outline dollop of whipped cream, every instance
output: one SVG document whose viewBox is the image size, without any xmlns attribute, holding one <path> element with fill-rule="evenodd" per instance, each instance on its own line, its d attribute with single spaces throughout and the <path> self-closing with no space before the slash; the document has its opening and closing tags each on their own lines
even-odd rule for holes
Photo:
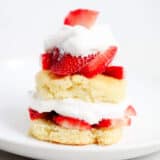
<svg viewBox="0 0 160 160">
<path fill-rule="evenodd" d="M 61 54 L 68 53 L 72 54 L 74 56 L 86 56 L 90 54 L 94 54 L 95 53 L 104 51 L 110 46 L 116 45 L 117 47 L 117 44 L 108 25 L 96 25 L 89 29 L 83 26 L 78 25 L 76 26 L 72 26 L 64 25 L 56 34 L 52 36 L 47 40 L 45 42 L 45 51 L 53 49 L 55 47 L 59 48 Z"/>
<path fill-rule="evenodd" d="M 65 116 L 67 116 L 77 118 L 83 120 L 84 120 L 90 124 L 95 124 L 97 123 L 104 118 L 121 118 L 124 116 L 124 112 L 126 108 L 127 108 L 129 104 L 128 100 L 126 100 L 122 102 L 117 104 L 111 103 L 95 103 L 85 102 L 81 100 L 76 99 L 50 100 L 44 100 L 40 97 L 35 94 L 31 96 L 31 102 L 30 106 L 34 109 L 40 112 L 47 112 L 54 111 L 59 114 Z"/>
</svg>

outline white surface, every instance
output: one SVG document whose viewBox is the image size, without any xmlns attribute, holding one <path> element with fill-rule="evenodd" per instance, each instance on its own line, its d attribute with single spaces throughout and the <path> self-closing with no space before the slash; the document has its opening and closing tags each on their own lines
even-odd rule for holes
<svg viewBox="0 0 160 160">
<path fill-rule="evenodd" d="M 135 122 L 129 130 L 125 131 L 123 140 L 119 143 L 115 145 L 103 147 L 94 145 L 84 146 L 68 146 L 46 143 L 48 142 L 41 142 L 32 138 L 27 135 L 27 131 L 29 126 L 29 120 L 27 112 L 28 103 L 27 94 L 28 89 L 33 88 L 33 77 L 38 67 L 37 63 L 34 63 L 35 59 L 32 57 L 31 59 L 26 57 L 20 59 L 11 59 L 4 61 L 0 62 L 1 73 L 0 86 L 1 103 L 0 108 L 0 149 L 26 156 L 36 158 L 47 160 L 51 159 L 51 158 L 64 160 L 77 159 L 77 160 L 88 159 L 96 160 L 100 158 L 102 160 L 107 158 L 105 157 L 110 157 L 110 160 L 117 160 L 131 158 L 151 153 L 160 150 L 160 128 L 157 122 L 160 121 L 159 114 L 159 107 L 153 109 L 153 106 L 158 106 L 160 103 L 158 99 L 159 93 L 160 84 L 155 82 L 153 86 L 149 81 L 141 79 L 136 80 L 134 75 L 130 77 L 131 81 L 129 81 L 131 86 L 129 94 L 132 98 L 133 96 L 134 103 L 138 112 L 138 116 Z"/>
<path fill-rule="evenodd" d="M 64 25 L 57 31 L 53 31 L 53 35 L 49 37 L 45 43 L 45 46 L 46 50 L 51 50 L 54 48 L 59 48 L 61 54 L 68 53 L 70 53 L 75 56 L 86 56 L 100 52 L 104 52 L 106 50 L 111 46 L 117 46 L 117 44 L 113 36 L 110 28 L 109 25 L 104 25 L 96 24 L 89 29 L 85 27 L 80 25 L 72 26 Z"/>
<path fill-rule="evenodd" d="M 117 104 L 109 103 L 97 103 L 85 102 L 81 100 L 68 98 L 69 99 L 59 100 L 44 100 L 41 98 L 36 98 L 35 96 L 30 98 L 30 104 L 31 108 L 36 110 L 40 112 L 47 112 L 54 111 L 61 115 L 77 118 L 83 120 L 84 120 L 90 124 L 95 124 L 102 120 L 102 119 L 109 118 L 124 118 L 125 112 L 125 111 L 130 104 L 131 106 L 131 102 L 127 101 L 129 100 L 125 100 L 122 102 Z"/>
</svg>

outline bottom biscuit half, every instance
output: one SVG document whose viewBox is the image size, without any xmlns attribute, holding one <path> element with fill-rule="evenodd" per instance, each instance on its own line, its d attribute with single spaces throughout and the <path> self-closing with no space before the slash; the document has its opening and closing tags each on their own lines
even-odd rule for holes
<svg viewBox="0 0 160 160">
<path fill-rule="evenodd" d="M 87 130 L 69 129 L 61 127 L 57 125 L 52 122 L 45 120 L 40 119 L 38 120 L 31 121 L 30 129 L 29 131 L 30 135 L 37 139 L 44 141 L 69 145 L 82 145 L 93 144 L 106 145 L 110 145 L 116 143 L 121 139 L 122 135 L 122 128 L 104 129 L 106 128 L 100 129 L 95 129 Z"/>
</svg>

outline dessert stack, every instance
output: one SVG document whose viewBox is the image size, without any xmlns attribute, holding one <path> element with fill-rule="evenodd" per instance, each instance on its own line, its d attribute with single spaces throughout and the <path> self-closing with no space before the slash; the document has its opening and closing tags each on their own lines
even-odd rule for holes
<svg viewBox="0 0 160 160">
<path fill-rule="evenodd" d="M 124 70 L 122 66 L 113 66 L 112 62 L 118 51 L 118 47 L 108 26 L 108 25 L 95 25 L 99 12 L 87 9 L 75 9 L 77 10 L 70 11 L 64 20 L 64 23 L 61 29 L 45 42 L 45 50 L 41 57 L 42 70 L 36 75 L 36 91 L 32 96 L 32 101 L 29 110 L 31 124 L 30 127 L 30 135 L 40 140 L 57 143 L 71 145 L 84 145 L 91 144 L 110 145 L 116 143 L 121 139 L 123 128 L 131 125 L 131 118 L 136 115 L 136 111 L 127 100 L 126 91 L 126 81 L 124 77 Z"/>
</svg>

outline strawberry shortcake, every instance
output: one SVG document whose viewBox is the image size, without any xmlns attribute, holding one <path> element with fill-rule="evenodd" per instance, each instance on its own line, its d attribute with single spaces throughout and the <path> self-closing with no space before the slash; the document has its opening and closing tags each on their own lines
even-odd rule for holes
<svg viewBox="0 0 160 160">
<path fill-rule="evenodd" d="M 122 66 L 116 66 L 111 64 L 117 52 L 118 46 L 113 37 L 108 25 L 97 25 L 95 22 L 99 13 L 97 11 L 85 9 L 78 9 L 72 11 L 65 17 L 63 26 L 52 36 L 45 43 L 45 52 L 41 56 L 42 68 L 36 77 L 36 90 L 32 95 L 29 111 L 31 123 L 30 128 L 30 135 L 40 140 L 45 141 L 63 144 L 74 145 L 84 145 L 91 144 L 110 145 L 116 143 L 121 139 L 123 128 L 131 125 L 131 118 L 136 115 L 136 111 L 127 100 L 126 95 L 126 82 L 124 76 L 124 70 Z"/>
</svg>

